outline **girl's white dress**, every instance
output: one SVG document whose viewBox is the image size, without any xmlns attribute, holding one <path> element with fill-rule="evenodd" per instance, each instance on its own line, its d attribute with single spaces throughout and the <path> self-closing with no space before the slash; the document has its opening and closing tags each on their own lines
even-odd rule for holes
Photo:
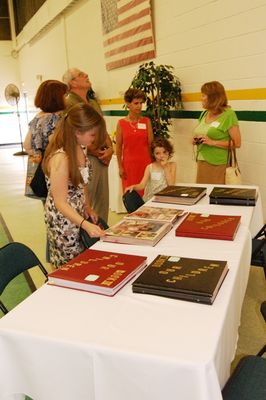
<svg viewBox="0 0 266 400">
<path fill-rule="evenodd" d="M 143 198 L 145 202 L 151 199 L 155 193 L 159 192 L 163 189 L 168 185 L 167 182 L 164 170 L 162 167 L 161 170 L 153 170 L 153 164 L 150 164 L 149 167 L 150 174 L 150 178 L 145 188 Z"/>
</svg>

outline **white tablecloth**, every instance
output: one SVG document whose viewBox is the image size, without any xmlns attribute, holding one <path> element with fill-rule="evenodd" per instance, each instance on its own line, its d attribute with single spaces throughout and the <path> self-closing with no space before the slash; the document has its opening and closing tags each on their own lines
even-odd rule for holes
<svg viewBox="0 0 266 400">
<path fill-rule="evenodd" d="M 224 241 L 175 237 L 173 230 L 154 247 L 122 245 L 98 242 L 94 248 L 134 254 L 147 255 L 149 263 L 158 254 L 162 254 L 228 260 L 229 272 L 212 306 L 147 295 L 132 293 L 131 284 L 127 285 L 112 298 L 89 293 L 45 285 L 8 314 L 0 320 L 0 400 L 10 393 L 26 393 L 36 400 L 89 400 L 177 400 L 221 400 L 220 389 L 228 377 L 237 342 L 241 308 L 249 274 L 251 238 L 249 227 L 255 215 L 253 207 L 233 207 L 235 214 L 242 215 L 242 222 L 234 241 Z M 222 213 L 223 207 L 205 205 L 201 203 L 193 207 L 194 212 L 199 206 L 202 211 L 212 208 L 213 213 Z M 231 214 L 231 205 L 225 209 Z"/>
</svg>

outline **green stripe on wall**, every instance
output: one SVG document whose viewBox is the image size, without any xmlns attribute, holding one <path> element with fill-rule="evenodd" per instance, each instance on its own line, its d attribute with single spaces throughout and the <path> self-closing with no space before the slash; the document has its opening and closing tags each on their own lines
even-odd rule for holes
<svg viewBox="0 0 266 400">
<path fill-rule="evenodd" d="M 265 122 L 266 122 L 266 111 L 236 111 L 237 116 L 240 121 Z M 202 111 L 197 111 L 181 110 L 179 111 L 172 111 L 170 112 L 171 116 L 171 118 L 180 119 L 198 119 Z M 116 117 L 122 117 L 127 115 L 127 111 L 125 110 L 110 110 L 106 111 L 102 111 L 105 116 Z"/>
<path fill-rule="evenodd" d="M 237 116 L 240 121 L 265 122 L 266 122 L 266 111 L 236 111 Z M 171 116 L 172 118 L 181 119 L 179 118 L 186 119 L 198 119 L 202 111 L 192 111 L 183 110 L 179 111 L 171 111 Z"/>
<path fill-rule="evenodd" d="M 239 120 L 242 121 L 263 122 L 266 122 L 266 111 L 236 111 Z M 171 118 L 178 119 L 198 119 L 199 116 L 202 111 L 201 111 L 179 110 L 181 111 L 171 111 L 170 114 L 171 114 Z M 105 116 L 114 117 L 122 117 L 126 116 L 128 112 L 125 110 L 106 110 L 102 112 Z M 0 112 L 0 117 L 1 115 L 10 114 L 14 114 L 14 112 Z M 23 111 L 19 112 L 23 114 Z"/>
<path fill-rule="evenodd" d="M 236 111 L 236 113 L 238 117 L 239 120 L 245 121 L 264 122 L 266 121 L 266 112 L 264 111 Z"/>
</svg>

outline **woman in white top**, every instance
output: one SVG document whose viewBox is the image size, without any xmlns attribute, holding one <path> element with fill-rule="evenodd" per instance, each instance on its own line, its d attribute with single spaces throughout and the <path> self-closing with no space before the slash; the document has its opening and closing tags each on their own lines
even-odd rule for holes
<svg viewBox="0 0 266 400">
<path fill-rule="evenodd" d="M 154 194 L 165 188 L 165 187 L 170 185 L 174 185 L 176 180 L 176 163 L 168 160 L 172 157 L 174 151 L 171 143 L 167 139 L 159 138 L 154 140 L 151 144 L 151 155 L 153 162 L 147 166 L 145 170 L 144 175 L 140 183 L 130 186 L 125 189 L 125 192 L 134 190 L 138 191 L 144 189 L 144 194 L 143 198 L 145 202 L 152 198 Z"/>
</svg>

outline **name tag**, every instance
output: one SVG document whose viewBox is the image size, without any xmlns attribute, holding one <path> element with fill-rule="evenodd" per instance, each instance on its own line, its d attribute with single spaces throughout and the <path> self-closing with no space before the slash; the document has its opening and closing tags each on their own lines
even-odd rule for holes
<svg viewBox="0 0 266 400">
<path fill-rule="evenodd" d="M 138 129 L 146 129 L 146 124 L 144 123 L 138 123 L 137 126 Z"/>
<path fill-rule="evenodd" d="M 211 124 L 212 127 L 217 128 L 219 128 L 217 127 L 221 124 L 217 121 L 213 121 Z"/>
<path fill-rule="evenodd" d="M 180 257 L 172 256 L 168 258 L 168 261 L 173 262 L 178 262 L 180 259 Z"/>
<path fill-rule="evenodd" d="M 151 179 L 157 181 L 159 181 L 161 177 L 161 172 L 151 172 Z"/>
</svg>

